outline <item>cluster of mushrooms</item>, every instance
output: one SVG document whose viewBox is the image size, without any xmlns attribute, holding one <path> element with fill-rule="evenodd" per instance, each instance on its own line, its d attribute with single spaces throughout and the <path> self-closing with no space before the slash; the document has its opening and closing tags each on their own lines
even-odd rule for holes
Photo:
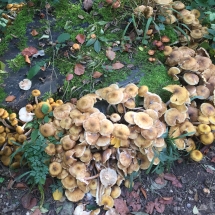
<svg viewBox="0 0 215 215">
<path fill-rule="evenodd" d="M 0 152 L 1 160 L 5 165 L 9 165 L 10 161 L 10 154 L 17 149 L 13 142 L 23 143 L 28 136 L 31 130 L 25 131 L 25 123 L 33 120 L 35 118 L 42 119 L 46 116 L 42 110 L 45 106 L 49 113 L 53 110 L 53 117 L 51 117 L 49 122 L 42 123 L 39 128 L 40 132 L 46 139 L 47 146 L 44 151 L 51 156 L 51 161 L 49 167 L 50 176 L 60 179 L 65 190 L 65 194 L 68 200 L 76 202 L 84 198 L 85 194 L 89 193 L 96 198 L 96 203 L 100 206 L 104 206 L 104 209 L 110 212 L 114 205 L 114 199 L 119 197 L 121 193 L 120 186 L 124 180 L 124 185 L 127 187 L 131 186 L 130 182 L 125 178 L 129 175 L 142 169 L 144 170 L 149 168 L 150 164 L 156 165 L 160 164 L 159 153 L 167 146 L 163 137 L 169 127 L 169 137 L 176 138 L 183 134 L 187 134 L 186 137 L 175 139 L 174 143 L 178 150 L 185 150 L 191 153 L 191 158 L 196 161 L 200 161 L 203 156 L 201 152 L 196 149 L 195 141 L 199 139 L 205 145 L 213 143 L 214 138 L 213 131 L 215 123 L 215 109 L 213 105 L 209 103 L 202 103 L 199 110 L 194 102 L 190 101 L 190 93 L 186 88 L 178 85 L 170 85 L 163 88 L 172 93 L 170 100 L 166 103 L 163 102 L 159 95 L 149 92 L 147 86 L 138 87 L 132 83 L 120 88 L 117 84 L 113 84 L 107 87 L 97 90 L 94 94 L 88 94 L 82 97 L 74 104 L 69 102 L 65 103 L 61 100 L 55 101 L 51 98 L 46 101 L 37 101 L 40 94 L 40 90 L 33 90 L 32 93 L 35 99 L 35 105 L 28 104 L 19 111 L 18 120 L 15 113 L 9 114 L 4 109 L 0 109 L 0 116 L 2 124 L 0 128 L 2 148 Z M 105 100 L 108 104 L 108 108 L 111 113 L 110 115 L 105 115 L 93 106 L 99 100 Z M 13 165 L 19 167 L 21 155 L 18 153 Z M 142 102 L 140 106 L 136 107 L 135 97 L 143 97 Z M 55 144 L 50 141 L 49 137 L 53 137 L 61 143 Z M 100 211 L 93 211 L 92 214 L 98 214 Z M 5 162 L 6 155 L 8 157 Z"/>
</svg>

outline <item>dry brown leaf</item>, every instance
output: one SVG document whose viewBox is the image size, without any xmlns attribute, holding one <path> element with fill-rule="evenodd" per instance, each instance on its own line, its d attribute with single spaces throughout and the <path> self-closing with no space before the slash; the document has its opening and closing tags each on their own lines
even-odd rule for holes
<svg viewBox="0 0 215 215">
<path fill-rule="evenodd" d="M 7 102 L 11 102 L 17 98 L 13 95 L 10 95 L 6 97 L 5 100 Z"/>
<path fill-rule="evenodd" d="M 12 189 L 12 187 L 15 182 L 13 179 L 11 179 L 8 184 L 7 187 L 7 189 Z"/>
<path fill-rule="evenodd" d="M 147 195 L 146 190 L 141 187 L 140 189 L 142 193 L 145 198 L 146 199 L 147 199 Z"/>
<path fill-rule="evenodd" d="M 103 74 L 97 71 L 96 70 L 93 74 L 93 78 L 98 78 L 102 76 Z"/>
<path fill-rule="evenodd" d="M 14 188 L 23 189 L 27 188 L 27 185 L 25 183 L 19 182 L 21 183 L 17 183 L 14 187 Z"/>
<path fill-rule="evenodd" d="M 141 208 L 141 204 L 139 204 L 133 201 L 134 202 L 132 202 L 128 205 L 130 206 L 134 209 L 131 211 L 135 212 L 139 211 Z"/>
<path fill-rule="evenodd" d="M 25 57 L 25 62 L 31 64 L 31 62 L 28 55 L 23 56 Z"/>
<path fill-rule="evenodd" d="M 81 44 L 83 44 L 85 42 L 86 36 L 82 34 L 78 34 L 76 37 L 76 40 Z"/>
<path fill-rule="evenodd" d="M 172 204 L 173 200 L 173 197 L 163 197 L 159 199 L 159 203 L 164 204 Z"/>
<path fill-rule="evenodd" d="M 69 81 L 73 79 L 73 74 L 69 74 L 66 76 L 66 80 Z"/>
<path fill-rule="evenodd" d="M 71 98 L 70 102 L 73 104 L 76 104 L 77 102 L 77 98 Z"/>
<path fill-rule="evenodd" d="M 165 173 L 164 175 L 164 179 L 171 181 L 175 181 L 176 180 L 176 176 L 170 173 Z"/>
<path fill-rule="evenodd" d="M 149 214 L 152 214 L 155 206 L 155 203 L 153 202 L 149 202 L 146 204 L 146 208 L 145 212 Z"/>
<path fill-rule="evenodd" d="M 30 193 L 25 194 L 21 199 L 21 202 L 23 207 L 30 210 L 31 209 L 35 206 L 37 205 L 37 199 L 32 197 L 32 194 Z"/>
<path fill-rule="evenodd" d="M 176 186 L 174 187 L 182 188 L 182 184 L 176 179 L 177 180 L 172 181 L 172 185 Z"/>
<path fill-rule="evenodd" d="M 162 177 L 158 176 L 155 180 L 156 183 L 162 185 L 165 183 L 164 179 Z"/>
<path fill-rule="evenodd" d="M 24 49 L 21 53 L 23 56 L 28 55 L 29 57 L 32 56 L 32 55 L 37 53 L 38 51 L 36 48 L 32 47 L 28 47 Z"/>
<path fill-rule="evenodd" d="M 35 36 L 39 34 L 34 28 L 31 33 L 32 36 Z"/>
<path fill-rule="evenodd" d="M 116 53 L 109 48 L 110 49 L 106 50 L 106 55 L 108 59 L 113 60 L 115 59 Z"/>
<path fill-rule="evenodd" d="M 123 68 L 125 66 L 121 63 L 119 62 L 115 62 L 117 63 L 112 64 L 112 69 L 118 70 L 119 69 Z"/>
<path fill-rule="evenodd" d="M 165 209 L 165 205 L 161 203 L 159 203 L 157 197 L 155 200 L 154 206 L 155 204 L 155 209 L 158 211 L 156 212 L 163 213 Z"/>
<path fill-rule="evenodd" d="M 215 155 L 211 160 L 211 162 L 215 163 Z"/>
<path fill-rule="evenodd" d="M 81 64 L 76 64 L 75 67 L 74 72 L 76 75 L 80 75 L 84 74 L 85 70 L 85 67 Z"/>
<path fill-rule="evenodd" d="M 127 206 L 126 201 L 121 198 L 117 198 L 119 199 L 114 199 L 114 202 L 115 208 L 120 215 L 124 215 L 130 212 L 129 211 L 129 210 Z"/>
<path fill-rule="evenodd" d="M 88 11 L 92 8 L 93 2 L 92 0 L 84 0 L 83 2 L 83 6 L 86 11 Z"/>
</svg>

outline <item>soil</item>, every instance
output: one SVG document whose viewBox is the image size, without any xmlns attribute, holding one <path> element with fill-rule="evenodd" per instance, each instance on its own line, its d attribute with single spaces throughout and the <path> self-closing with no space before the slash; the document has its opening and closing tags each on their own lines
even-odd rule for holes
<svg viewBox="0 0 215 215">
<path fill-rule="evenodd" d="M 205 156 L 204 160 L 200 163 L 193 162 L 189 160 L 182 160 L 175 162 L 169 173 L 174 174 L 182 185 L 181 188 L 175 187 L 170 181 L 162 182 L 167 184 L 159 184 L 155 182 L 158 175 L 154 173 L 148 174 L 142 170 L 140 180 L 136 178 L 132 193 L 129 193 L 127 188 L 123 187 L 121 198 L 126 201 L 130 212 L 135 212 L 137 211 L 144 212 L 148 203 L 160 198 L 166 198 L 173 197 L 171 204 L 165 204 L 165 209 L 162 215 L 184 215 L 193 214 L 193 208 L 197 206 L 200 215 L 215 215 L 215 163 L 211 161 L 215 156 L 215 148 L 211 147 Z M 22 215 L 29 214 L 29 210 L 25 208 L 23 197 L 35 198 L 38 206 L 40 199 L 40 195 L 38 189 L 28 187 L 24 179 L 15 182 L 15 178 L 17 178 L 22 172 L 12 172 L 1 164 L 0 169 L 0 177 L 3 181 L 0 185 L 0 215 Z M 25 78 L 30 66 L 27 66 L 14 73 L 10 68 L 6 67 L 6 69 L 9 73 L 2 86 L 3 86 L 7 95 L 13 95 L 17 98 L 14 101 L 9 103 L 3 102 L 3 105 L 14 110 L 18 110 L 29 102 L 30 91 L 24 91 L 19 88 L 17 83 Z M 32 80 L 32 89 L 39 89 L 42 94 L 51 90 L 52 94 L 58 92 L 59 87 L 63 85 L 63 81 L 65 77 L 59 74 L 57 78 L 53 74 L 52 68 L 48 68 L 45 72 L 38 73 Z M 44 215 L 53 215 L 57 214 L 64 215 L 72 215 L 76 204 L 71 203 L 64 199 L 61 203 L 53 200 L 49 185 L 53 183 L 52 179 L 48 178 L 44 187 L 45 195 L 45 201 L 44 208 L 49 209 Z M 9 43 L 9 48 L 1 59 L 3 62 L 7 60 L 12 59 L 20 52 L 16 45 L 16 37 Z M 38 46 L 36 40 L 32 40 L 30 33 L 33 28 L 43 25 L 36 19 L 29 25 L 26 34 L 29 46 Z M 139 78 L 133 70 L 132 77 L 128 77 L 127 81 L 120 82 L 120 85 L 126 85 L 129 81 L 138 82 Z M 86 196 L 82 203 L 94 204 L 93 198 Z M 106 105 L 101 104 L 97 106 L 104 112 Z M 54 41 L 58 34 L 57 32 L 52 32 Z M 154 208 L 153 215 L 160 214 Z M 38 57 L 35 61 L 40 61 L 43 57 Z M 144 190 L 146 195 L 144 196 L 141 188 Z M 133 194 L 138 196 L 130 198 Z M 153 184 L 157 184 L 157 186 L 153 188 Z M 134 208 L 134 200 L 136 206 L 138 207 Z M 120 214 L 125 215 L 130 213 Z M 100 213 L 103 215 L 104 211 Z"/>
</svg>

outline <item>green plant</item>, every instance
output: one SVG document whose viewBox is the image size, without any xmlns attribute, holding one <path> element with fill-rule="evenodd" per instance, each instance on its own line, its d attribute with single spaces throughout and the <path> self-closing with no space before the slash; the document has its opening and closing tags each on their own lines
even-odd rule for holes
<svg viewBox="0 0 215 215">
<path fill-rule="evenodd" d="M 24 167 L 28 168 L 29 170 L 18 177 L 18 178 L 15 179 L 18 180 L 24 177 L 25 177 L 26 182 L 33 187 L 37 186 L 39 190 L 41 195 L 41 199 L 40 206 L 42 206 L 44 201 L 44 192 L 43 185 L 45 184 L 46 178 L 49 173 L 49 168 L 48 168 L 50 160 L 50 156 L 46 153 L 45 152 L 45 148 L 47 147 L 47 143 L 51 141 L 56 144 L 59 142 L 55 139 L 56 140 L 49 139 L 51 138 L 46 138 L 40 133 L 39 129 L 39 125 L 42 123 L 48 122 L 50 118 L 51 116 L 52 118 L 52 112 L 48 113 L 47 107 L 43 105 L 41 110 L 45 115 L 44 119 L 36 119 L 28 123 L 25 127 L 26 129 L 28 128 L 32 129 L 31 135 L 30 136 L 30 140 L 25 141 L 22 145 L 18 143 L 14 142 L 14 144 L 19 146 L 19 147 L 11 156 L 11 161 L 12 161 L 15 155 L 19 153 L 22 153 L 22 158 L 20 162 L 20 164 Z"/>
<path fill-rule="evenodd" d="M 6 178 L 0 177 L 0 183 L 3 183 L 5 179 Z"/>
</svg>

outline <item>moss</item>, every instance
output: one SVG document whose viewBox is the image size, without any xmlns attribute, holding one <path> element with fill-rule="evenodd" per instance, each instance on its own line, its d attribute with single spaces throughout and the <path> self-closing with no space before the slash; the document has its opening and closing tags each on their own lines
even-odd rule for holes
<svg viewBox="0 0 215 215">
<path fill-rule="evenodd" d="M 18 54 L 14 59 L 8 60 L 7 61 L 8 67 L 12 69 L 13 71 L 17 71 L 19 70 L 26 65 L 26 63 L 24 57 L 20 54 Z"/>
<path fill-rule="evenodd" d="M 3 55 L 8 48 L 9 43 L 14 37 L 14 36 L 18 38 L 19 41 L 17 45 L 20 50 L 21 50 L 27 46 L 27 42 L 28 38 L 26 37 L 26 33 L 27 23 L 28 25 L 31 21 L 32 22 L 33 15 L 34 13 L 32 8 L 32 10 L 26 7 L 24 7 L 22 11 L 20 11 L 13 24 L 9 26 L 8 27 L 6 30 L 5 35 L 0 44 L 0 55 Z"/>
<path fill-rule="evenodd" d="M 174 29 L 174 26 L 172 25 L 165 25 L 165 29 L 166 30 L 160 31 L 161 36 L 165 35 L 170 38 L 170 43 L 174 43 L 174 42 L 178 41 L 178 36 Z"/>
<path fill-rule="evenodd" d="M 4 89 L 0 87 L 0 105 L 6 97 L 6 92 L 5 94 Z"/>
</svg>

